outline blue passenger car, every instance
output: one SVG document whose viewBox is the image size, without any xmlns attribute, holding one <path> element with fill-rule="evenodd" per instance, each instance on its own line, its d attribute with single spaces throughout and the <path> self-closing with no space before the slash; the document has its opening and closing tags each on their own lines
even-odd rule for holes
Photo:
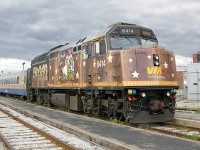
<svg viewBox="0 0 200 150">
<path fill-rule="evenodd" d="M 21 96 L 25 97 L 27 96 L 26 85 L 26 71 L 22 71 L 20 72 L 9 74 L 1 75 L 0 78 L 0 93 L 3 94 L 7 94 Z"/>
</svg>

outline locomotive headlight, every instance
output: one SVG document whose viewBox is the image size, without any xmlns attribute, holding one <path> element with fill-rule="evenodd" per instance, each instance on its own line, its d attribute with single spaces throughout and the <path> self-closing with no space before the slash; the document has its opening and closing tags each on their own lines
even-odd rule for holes
<svg viewBox="0 0 200 150">
<path fill-rule="evenodd" d="M 170 96 L 170 92 L 168 92 L 165 94 L 169 97 Z"/>
<path fill-rule="evenodd" d="M 144 92 L 142 92 L 141 95 L 142 97 L 146 97 L 146 93 Z"/>
<path fill-rule="evenodd" d="M 159 66 L 159 62 L 158 61 L 154 61 L 154 66 Z"/>
<path fill-rule="evenodd" d="M 157 54 L 153 54 L 153 58 L 154 66 L 159 66 L 159 56 Z"/>
<path fill-rule="evenodd" d="M 158 55 L 154 55 L 154 59 L 158 60 L 159 59 Z"/>
</svg>

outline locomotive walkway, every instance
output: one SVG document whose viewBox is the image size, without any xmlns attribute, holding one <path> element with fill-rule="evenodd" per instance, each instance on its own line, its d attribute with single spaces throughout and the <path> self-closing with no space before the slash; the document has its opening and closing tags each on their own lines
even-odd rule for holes
<svg viewBox="0 0 200 150">
<path fill-rule="evenodd" d="M 28 115 L 49 123 L 60 128 L 65 130 L 70 131 L 79 136 L 93 141 L 101 144 L 105 146 L 106 145 L 112 149 L 133 149 L 139 150 L 143 149 L 154 150 L 172 150 L 176 149 L 189 150 L 187 149 L 200 150 L 200 142 L 195 142 L 171 136 L 168 136 L 144 130 L 108 122 L 97 119 L 91 118 L 65 112 L 62 112 L 55 110 L 21 102 L 0 97 L 0 103 L 8 105 L 23 112 Z M 112 142 L 114 145 L 118 145 L 118 147 L 112 147 Z"/>
</svg>

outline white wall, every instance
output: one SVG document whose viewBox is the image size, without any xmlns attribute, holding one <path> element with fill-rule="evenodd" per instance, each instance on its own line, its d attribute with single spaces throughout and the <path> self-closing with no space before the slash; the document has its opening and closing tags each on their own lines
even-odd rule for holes
<svg viewBox="0 0 200 150">
<path fill-rule="evenodd" d="M 187 82 L 188 92 L 187 96 L 188 94 L 188 99 L 191 100 L 200 100 L 200 63 L 190 63 L 192 64 L 188 64 L 187 69 Z"/>
</svg>

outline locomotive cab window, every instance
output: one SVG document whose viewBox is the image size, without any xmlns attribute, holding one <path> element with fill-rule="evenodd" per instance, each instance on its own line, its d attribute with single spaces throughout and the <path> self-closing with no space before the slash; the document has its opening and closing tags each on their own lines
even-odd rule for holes
<svg viewBox="0 0 200 150">
<path fill-rule="evenodd" d="M 90 57 L 92 56 L 92 45 L 93 44 L 89 43 L 86 48 L 86 55 L 87 53 L 89 58 Z"/>
<path fill-rule="evenodd" d="M 78 47 L 78 51 L 80 51 L 82 49 L 80 44 Z"/>
<path fill-rule="evenodd" d="M 98 55 L 104 55 L 106 52 L 106 44 L 105 40 L 101 40 L 101 41 L 96 42 L 94 47 L 95 49 L 95 53 L 96 57 Z"/>
<path fill-rule="evenodd" d="M 77 50 L 77 48 L 75 47 L 73 47 L 73 52 L 76 52 Z"/>
<path fill-rule="evenodd" d="M 95 54 L 97 56 L 98 56 L 100 51 L 100 44 L 101 43 L 97 42 L 94 44 Z"/>
<path fill-rule="evenodd" d="M 106 44 L 105 40 L 101 40 L 100 43 L 100 55 L 104 55 L 106 52 Z"/>
</svg>

